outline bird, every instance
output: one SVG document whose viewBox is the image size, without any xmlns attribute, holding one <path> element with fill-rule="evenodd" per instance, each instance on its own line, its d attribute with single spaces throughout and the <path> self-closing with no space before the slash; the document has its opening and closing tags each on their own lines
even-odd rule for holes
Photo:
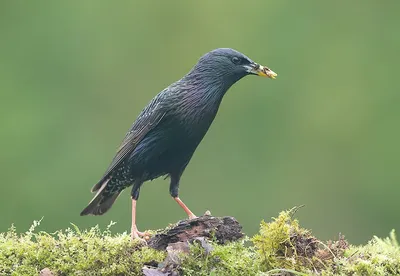
<svg viewBox="0 0 400 276">
<path fill-rule="evenodd" d="M 91 190 L 95 195 L 80 215 L 101 215 L 108 211 L 123 190 L 128 187 L 132 186 L 131 193 L 132 209 L 131 240 L 142 237 L 146 234 L 139 231 L 136 222 L 136 206 L 142 184 L 147 181 L 163 176 L 170 179 L 169 192 L 171 196 L 185 212 L 190 219 L 197 218 L 179 197 L 179 186 L 181 177 L 199 144 L 207 132 L 216 115 L 223 97 L 231 86 L 247 75 L 256 75 L 275 79 L 277 74 L 270 69 L 255 62 L 245 55 L 238 51 L 230 48 L 218 48 L 204 54 L 187 74 L 158 93 L 141 112 L 125 136 L 103 177 L 95 184 Z"/>
</svg>

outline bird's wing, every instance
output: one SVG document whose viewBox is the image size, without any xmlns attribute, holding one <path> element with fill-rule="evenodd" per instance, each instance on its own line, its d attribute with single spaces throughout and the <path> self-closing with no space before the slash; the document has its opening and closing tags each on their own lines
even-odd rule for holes
<svg viewBox="0 0 400 276">
<path fill-rule="evenodd" d="M 141 113 L 126 135 L 119 148 L 118 149 L 116 154 L 112 161 L 101 180 L 92 188 L 92 192 L 96 191 L 101 185 L 105 180 L 107 180 L 110 174 L 136 147 L 139 143 L 146 135 L 150 131 L 156 127 L 162 120 L 166 114 L 166 108 L 159 101 L 160 99 L 156 96 L 149 104 Z"/>
</svg>

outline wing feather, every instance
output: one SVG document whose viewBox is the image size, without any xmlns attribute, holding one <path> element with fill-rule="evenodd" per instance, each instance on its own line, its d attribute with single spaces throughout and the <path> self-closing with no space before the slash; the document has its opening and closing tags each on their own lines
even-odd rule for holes
<svg viewBox="0 0 400 276">
<path fill-rule="evenodd" d="M 159 101 L 160 99 L 156 96 L 150 103 L 141 113 L 126 135 L 119 148 L 118 149 L 116 154 L 108 168 L 103 176 L 99 182 L 92 188 L 92 192 L 94 192 L 100 188 L 102 183 L 107 179 L 115 168 L 124 161 L 129 154 L 133 152 L 142 139 L 153 129 L 160 123 L 166 114 L 166 110 L 163 106 Z"/>
</svg>

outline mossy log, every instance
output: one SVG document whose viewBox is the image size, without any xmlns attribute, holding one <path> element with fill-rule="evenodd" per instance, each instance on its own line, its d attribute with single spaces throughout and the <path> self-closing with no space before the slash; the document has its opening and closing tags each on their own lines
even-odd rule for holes
<svg viewBox="0 0 400 276">
<path fill-rule="evenodd" d="M 222 217 L 222 218 L 205 215 L 191 220 L 182 220 L 172 227 L 158 233 L 148 240 L 148 246 L 158 250 L 165 250 L 169 244 L 180 242 L 192 241 L 196 238 L 204 237 L 207 238 L 214 238 L 220 244 L 225 244 L 226 242 L 240 240 L 244 235 L 241 231 L 242 227 L 236 219 L 232 217 Z"/>
<path fill-rule="evenodd" d="M 185 220 L 167 228 L 153 233 L 147 244 L 141 240 L 130 241 L 130 233 L 112 234 L 110 228 L 114 223 L 110 224 L 104 232 L 97 226 L 87 230 L 81 230 L 76 226 L 50 234 L 34 230 L 41 223 L 36 221 L 26 233 L 18 234 L 13 226 L 8 232 L 0 233 L 0 275 L 40 275 L 44 276 L 85 275 L 146 275 L 150 276 L 181 275 L 230 275 L 234 276 L 245 275 L 383 275 L 400 275 L 400 247 L 393 230 L 388 238 L 373 237 L 366 245 L 356 246 L 349 244 L 341 234 L 336 241 L 322 241 L 312 235 L 310 231 L 301 227 L 297 220 L 293 218 L 296 208 L 282 212 L 270 222 L 261 222 L 259 233 L 252 238 L 244 237 L 238 222 L 232 217 L 217 218 L 208 215 L 192 220 Z"/>
<path fill-rule="evenodd" d="M 155 267 L 143 266 L 143 273 L 147 276 L 158 276 L 179 275 L 179 267 L 182 261 L 182 254 L 190 254 L 190 244 L 197 242 L 204 250 L 207 255 L 214 249 L 207 239 L 211 239 L 218 244 L 224 244 L 242 239 L 244 235 L 241 231 L 242 227 L 236 219 L 232 217 L 214 217 L 207 214 L 191 220 L 182 220 L 175 225 L 156 234 L 148 240 L 148 246 L 157 250 L 167 250 L 167 255 L 166 259 Z"/>
</svg>

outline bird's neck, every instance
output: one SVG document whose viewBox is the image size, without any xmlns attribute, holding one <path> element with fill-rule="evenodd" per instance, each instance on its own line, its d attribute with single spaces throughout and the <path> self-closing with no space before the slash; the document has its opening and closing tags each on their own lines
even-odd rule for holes
<svg viewBox="0 0 400 276">
<path fill-rule="evenodd" d="M 181 80 L 191 87 L 196 87 L 195 91 L 202 95 L 197 95 L 200 97 L 204 97 L 211 100 L 213 98 L 220 101 L 230 87 L 237 81 L 227 77 L 223 73 L 219 72 L 211 71 L 204 71 L 192 70 Z"/>
<path fill-rule="evenodd" d="M 195 74 L 189 75 L 189 74 L 181 80 L 186 88 L 186 93 L 184 93 L 184 97 L 189 104 L 196 110 L 205 110 L 203 111 L 212 110 L 217 110 L 222 99 L 226 92 L 231 86 L 233 84 L 228 84 L 215 77 L 211 78 L 206 76 L 202 74 Z"/>
<path fill-rule="evenodd" d="M 195 77 L 192 76 L 189 78 L 184 77 L 175 84 L 179 87 L 179 92 L 177 95 L 177 102 L 175 112 L 182 121 L 182 125 L 188 126 L 188 131 L 192 133 L 193 131 L 193 135 L 201 138 L 205 133 L 214 119 L 222 99 L 225 93 L 230 86 L 226 86 L 220 82 L 216 81 L 210 81 L 210 79 L 205 79 L 199 76 Z M 196 124 L 195 128 L 191 127 Z M 198 131 L 201 135 L 197 133 Z"/>
</svg>

